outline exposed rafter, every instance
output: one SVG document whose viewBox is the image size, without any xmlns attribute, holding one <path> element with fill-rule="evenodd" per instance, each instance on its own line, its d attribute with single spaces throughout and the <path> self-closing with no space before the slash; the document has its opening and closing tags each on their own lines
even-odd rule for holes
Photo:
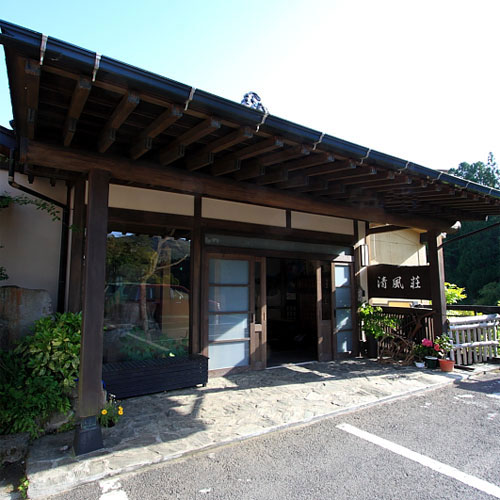
<svg viewBox="0 0 500 500">
<path fill-rule="evenodd" d="M 136 159 L 140 157 L 152 148 L 153 139 L 166 130 L 173 124 L 183 116 L 182 108 L 179 106 L 171 106 L 158 117 L 138 135 L 130 149 L 129 153 L 131 158 Z"/>
<path fill-rule="evenodd" d="M 92 85 L 90 79 L 82 77 L 76 81 L 67 115 L 63 129 L 63 143 L 67 148 L 71 143 L 77 127 L 77 123 L 80 117 L 91 91 Z"/>
<path fill-rule="evenodd" d="M 110 118 L 101 132 L 98 142 L 98 149 L 100 153 L 105 152 L 113 143 L 116 139 L 116 133 L 119 128 L 126 120 L 130 114 L 140 102 L 139 96 L 133 92 L 129 92 L 123 97 L 113 112 Z"/>
<path fill-rule="evenodd" d="M 189 130 L 173 141 L 166 147 L 161 150 L 159 154 L 159 160 L 162 165 L 167 165 L 184 156 L 185 151 L 185 147 L 208 135 L 221 127 L 221 121 L 213 117 L 210 117 Z"/>
</svg>

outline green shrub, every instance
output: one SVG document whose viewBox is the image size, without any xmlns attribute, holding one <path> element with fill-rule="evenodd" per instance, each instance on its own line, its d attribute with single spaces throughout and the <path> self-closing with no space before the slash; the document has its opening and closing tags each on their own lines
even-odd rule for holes
<svg viewBox="0 0 500 500">
<path fill-rule="evenodd" d="M 23 339 L 13 351 L 0 353 L 0 434 L 27 432 L 34 438 L 42 434 L 44 423 L 56 412 L 66 413 L 71 409 L 69 394 L 71 388 L 75 386 L 75 379 L 78 375 L 81 325 L 81 314 L 65 313 L 41 319 L 35 323 L 34 334 Z"/>
<path fill-rule="evenodd" d="M 23 339 L 14 352 L 23 359 L 34 376 L 51 375 L 59 383 L 66 392 L 75 386 L 75 381 L 78 377 L 81 330 L 81 313 L 58 313 L 53 316 L 42 318 L 35 323 L 34 334 Z"/>
</svg>

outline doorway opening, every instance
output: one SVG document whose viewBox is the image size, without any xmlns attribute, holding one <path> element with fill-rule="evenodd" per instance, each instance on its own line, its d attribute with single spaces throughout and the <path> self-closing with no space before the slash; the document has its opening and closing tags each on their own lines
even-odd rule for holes
<svg viewBox="0 0 500 500">
<path fill-rule="evenodd" d="M 317 329 L 317 296 L 315 268 L 310 261 L 299 259 L 267 258 L 266 277 L 267 287 L 267 366 L 275 366 L 287 363 L 295 363 L 318 360 L 318 336 Z"/>
</svg>

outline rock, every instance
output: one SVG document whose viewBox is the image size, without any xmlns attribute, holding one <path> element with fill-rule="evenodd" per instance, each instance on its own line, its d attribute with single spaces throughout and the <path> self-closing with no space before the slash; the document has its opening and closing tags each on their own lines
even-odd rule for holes
<svg viewBox="0 0 500 500">
<path fill-rule="evenodd" d="M 75 415 L 73 411 L 69 411 L 67 414 L 61 413 L 57 413 L 52 416 L 49 421 L 45 424 L 44 428 L 46 432 L 54 432 L 58 430 L 62 426 L 66 424 L 72 420 Z"/>
<path fill-rule="evenodd" d="M 0 349 L 7 350 L 11 348 L 15 343 L 30 333 L 34 322 L 42 317 L 52 314 L 52 304 L 50 296 L 47 290 L 28 289 L 15 286 L 4 286 L 0 288 Z"/>
<path fill-rule="evenodd" d="M 28 433 L 22 433 L 20 434 L 15 434 L 0 436 L 0 465 L 7 463 L 13 463 L 22 460 L 26 454 L 28 449 L 29 437 Z"/>
</svg>

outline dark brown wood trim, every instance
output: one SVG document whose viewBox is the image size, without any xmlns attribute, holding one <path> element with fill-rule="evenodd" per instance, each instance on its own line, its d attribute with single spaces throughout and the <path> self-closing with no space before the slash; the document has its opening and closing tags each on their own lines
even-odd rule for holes
<svg viewBox="0 0 500 500">
<path fill-rule="evenodd" d="M 438 233 L 434 231 L 428 231 L 428 258 L 430 266 L 429 272 L 430 274 L 431 298 L 432 302 L 434 331 L 436 337 L 446 332 L 447 325 L 446 310 L 445 288 L 444 284 L 445 280 L 444 265 L 444 254 L 442 246 L 442 236 Z"/>
<path fill-rule="evenodd" d="M 194 206 L 194 223 L 191 242 L 191 280 L 190 339 L 190 353 L 196 354 L 201 352 L 202 338 L 202 331 L 201 324 L 204 317 L 201 313 L 203 309 L 201 304 L 202 260 L 202 240 L 201 217 L 201 196 L 196 196 Z"/>
<path fill-rule="evenodd" d="M 88 200 L 86 246 L 85 256 L 87 264 L 85 268 L 85 290 L 83 298 L 83 315 L 80 362 L 79 383 L 79 403 L 78 414 L 80 418 L 98 415 L 102 405 L 102 380 L 103 327 L 107 226 L 108 201 L 109 191 L 109 176 L 108 172 L 93 169 L 88 176 Z"/>
<path fill-rule="evenodd" d="M 128 224 L 137 227 L 143 226 L 144 230 L 153 230 L 158 227 L 159 234 L 163 234 L 168 228 L 187 229 L 193 229 L 195 221 L 193 217 L 173 214 L 160 214 L 162 213 L 117 208 L 109 208 L 109 226 L 111 230 L 120 230 Z"/>
<path fill-rule="evenodd" d="M 70 145 L 75 134 L 78 121 L 89 96 L 92 85 L 90 79 L 82 77 L 77 80 L 74 88 L 64 127 L 63 128 L 63 143 L 66 147 Z"/>
<path fill-rule="evenodd" d="M 434 217 L 407 216 L 387 213 L 382 208 L 372 207 L 368 211 L 363 207 L 351 206 L 332 202 L 326 199 L 322 200 L 313 197 L 226 179 L 215 178 L 209 175 L 172 168 L 160 167 L 156 164 L 139 160 L 135 161 L 110 155 L 101 155 L 86 151 L 78 151 L 28 140 L 23 147 L 26 151 L 22 161 L 52 168 L 84 172 L 96 168 L 108 171 L 113 178 L 130 182 L 145 183 L 155 186 L 164 187 L 184 192 L 200 194 L 216 198 L 286 209 L 292 207 L 296 210 L 311 213 L 400 225 L 405 225 L 419 228 L 444 230 L 449 228 L 451 222 Z"/>
<path fill-rule="evenodd" d="M 85 208 L 85 181 L 83 178 L 75 183 L 73 194 L 73 212 L 71 236 L 70 257 L 70 269 L 68 299 L 68 310 L 72 312 L 78 312 L 82 310 L 83 269 L 84 242 L 86 209 Z"/>
</svg>

